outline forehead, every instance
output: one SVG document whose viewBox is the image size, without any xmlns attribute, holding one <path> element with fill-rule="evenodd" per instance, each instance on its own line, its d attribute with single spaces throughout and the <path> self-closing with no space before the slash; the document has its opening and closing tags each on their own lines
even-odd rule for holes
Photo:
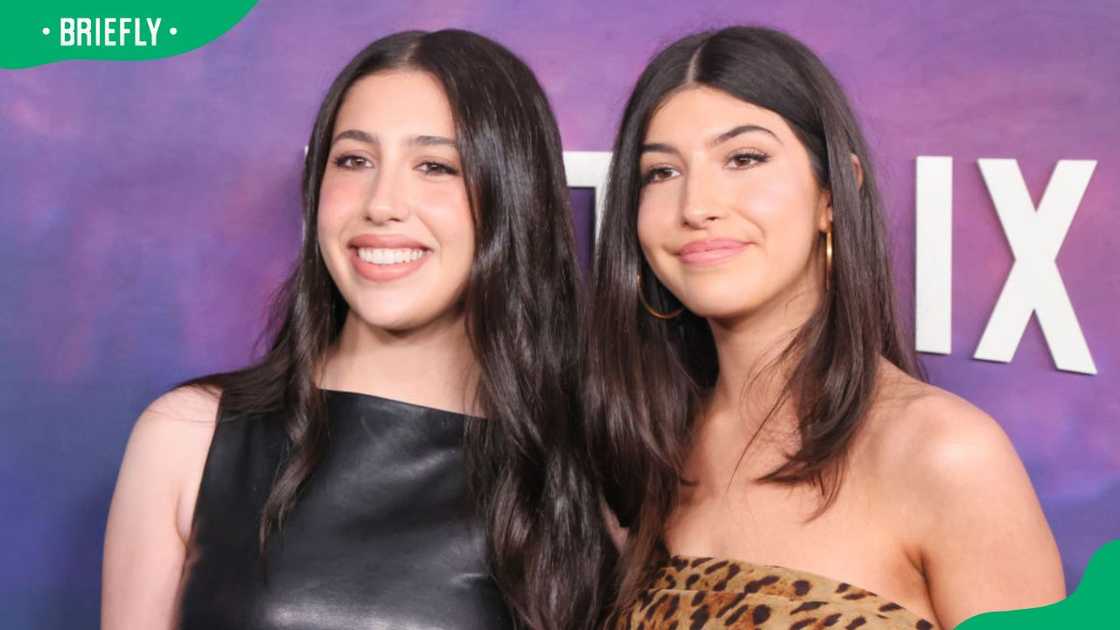
<svg viewBox="0 0 1120 630">
<path fill-rule="evenodd" d="M 449 102 L 443 88 L 436 78 L 426 72 L 405 70 L 379 72 L 362 78 L 352 84 L 345 95 L 336 117 L 335 132 L 350 128 L 359 129 L 381 135 L 436 135 L 454 137 L 454 122 Z"/>
<path fill-rule="evenodd" d="M 783 118 L 771 110 L 760 107 L 717 89 L 701 85 L 683 88 L 669 95 L 656 109 L 647 129 L 646 140 L 650 142 L 663 142 L 677 144 L 703 143 L 736 126 L 750 124 L 762 126 L 773 132 L 784 142 L 795 135 Z"/>
</svg>

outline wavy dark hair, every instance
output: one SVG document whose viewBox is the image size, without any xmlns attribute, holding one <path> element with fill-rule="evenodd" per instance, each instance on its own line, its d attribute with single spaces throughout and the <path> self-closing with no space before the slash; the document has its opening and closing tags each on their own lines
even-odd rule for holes
<svg viewBox="0 0 1120 630">
<path fill-rule="evenodd" d="M 434 32 L 402 32 L 376 41 L 356 55 L 334 80 L 321 105 L 312 130 L 302 180 L 305 235 L 296 268 L 278 294 L 273 310 L 272 343 L 260 361 L 245 369 L 196 379 L 187 384 L 221 388 L 219 416 L 268 414 L 283 424 L 291 445 L 262 512 L 259 533 L 262 555 L 270 536 L 281 535 L 283 523 L 328 446 L 330 433 L 323 394 L 314 381 L 315 369 L 340 332 L 348 306 L 329 275 L 318 249 L 316 230 L 320 188 L 337 113 L 349 87 L 364 76 L 401 68 L 429 73 L 440 82 L 450 103 L 476 230 L 476 249 L 463 302 L 469 339 L 481 371 L 475 399 L 486 420 L 471 419 L 464 437 L 465 457 L 472 495 L 486 530 L 490 566 L 500 590 L 522 625 L 534 628 L 582 628 L 596 623 L 587 612 L 601 609 L 596 589 L 610 545 L 603 529 L 579 429 L 580 284 L 559 133 L 549 103 L 531 70 L 509 50 L 479 35 L 457 29 Z"/>
<path fill-rule="evenodd" d="M 688 86 L 707 86 L 781 115 L 806 148 L 816 180 L 832 197 L 834 252 L 829 286 L 815 311 L 781 351 L 772 374 L 789 374 L 767 417 L 789 403 L 799 419 L 800 449 L 759 480 L 782 484 L 814 484 L 821 492 L 820 514 L 832 504 L 840 487 L 847 452 L 873 401 L 880 356 L 911 374 L 918 374 L 913 352 L 906 347 L 896 318 L 883 215 L 867 145 L 841 87 L 819 59 L 804 45 L 782 32 L 756 27 L 732 27 L 684 37 L 657 54 L 641 75 L 626 106 L 615 144 L 592 284 L 593 305 L 588 332 L 585 402 L 588 442 L 608 504 L 630 531 L 619 563 L 616 606 L 622 608 L 632 602 L 652 565 L 664 553 L 663 530 L 677 497 L 694 417 L 719 375 L 714 343 L 707 321 L 688 312 L 670 321 L 649 316 L 640 304 L 639 290 L 653 308 L 665 312 L 679 305 L 655 277 L 642 254 L 637 237 L 637 211 L 641 184 L 639 153 L 652 117 L 669 96 Z M 855 155 L 863 166 L 862 186 L 850 157 Z"/>
</svg>

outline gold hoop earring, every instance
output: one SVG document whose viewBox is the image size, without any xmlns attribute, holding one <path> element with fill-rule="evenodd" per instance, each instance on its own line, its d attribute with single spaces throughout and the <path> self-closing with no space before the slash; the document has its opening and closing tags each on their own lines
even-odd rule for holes
<svg viewBox="0 0 1120 630">
<path fill-rule="evenodd" d="M 826 266 L 825 279 L 825 288 L 826 292 L 829 290 L 832 270 L 833 257 L 832 225 L 830 221 L 826 232 L 825 247 Z"/>
<path fill-rule="evenodd" d="M 665 320 L 670 320 L 675 318 L 685 311 L 683 306 L 676 309 L 668 313 L 662 313 L 651 307 L 645 298 L 642 288 L 642 277 L 640 271 L 637 274 L 637 285 L 639 299 L 642 305 L 649 314 L 658 319 Z"/>
</svg>

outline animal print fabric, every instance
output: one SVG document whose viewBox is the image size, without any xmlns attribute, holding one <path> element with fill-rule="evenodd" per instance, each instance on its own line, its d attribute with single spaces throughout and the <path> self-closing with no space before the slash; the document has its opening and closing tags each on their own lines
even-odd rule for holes
<svg viewBox="0 0 1120 630">
<path fill-rule="evenodd" d="M 637 602 L 614 618 L 614 630 L 713 630 L 722 628 L 780 630 L 834 629 L 859 630 L 933 630 L 937 626 L 894 603 L 864 589 L 811 574 L 773 566 L 763 566 L 710 558 L 672 556 L 655 574 L 650 586 L 642 592 Z"/>
</svg>

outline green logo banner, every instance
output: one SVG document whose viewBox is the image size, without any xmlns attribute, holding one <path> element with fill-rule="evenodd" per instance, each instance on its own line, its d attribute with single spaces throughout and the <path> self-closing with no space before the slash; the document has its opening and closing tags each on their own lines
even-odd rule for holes
<svg viewBox="0 0 1120 630">
<path fill-rule="evenodd" d="M 143 60 L 167 57 L 187 52 L 213 41 L 237 24 L 258 0 L 222 0 L 211 2 L 156 0 L 116 0 L 112 1 L 64 0 L 38 3 L 14 0 L 0 10 L 0 68 L 24 68 L 66 60 Z"/>
</svg>

